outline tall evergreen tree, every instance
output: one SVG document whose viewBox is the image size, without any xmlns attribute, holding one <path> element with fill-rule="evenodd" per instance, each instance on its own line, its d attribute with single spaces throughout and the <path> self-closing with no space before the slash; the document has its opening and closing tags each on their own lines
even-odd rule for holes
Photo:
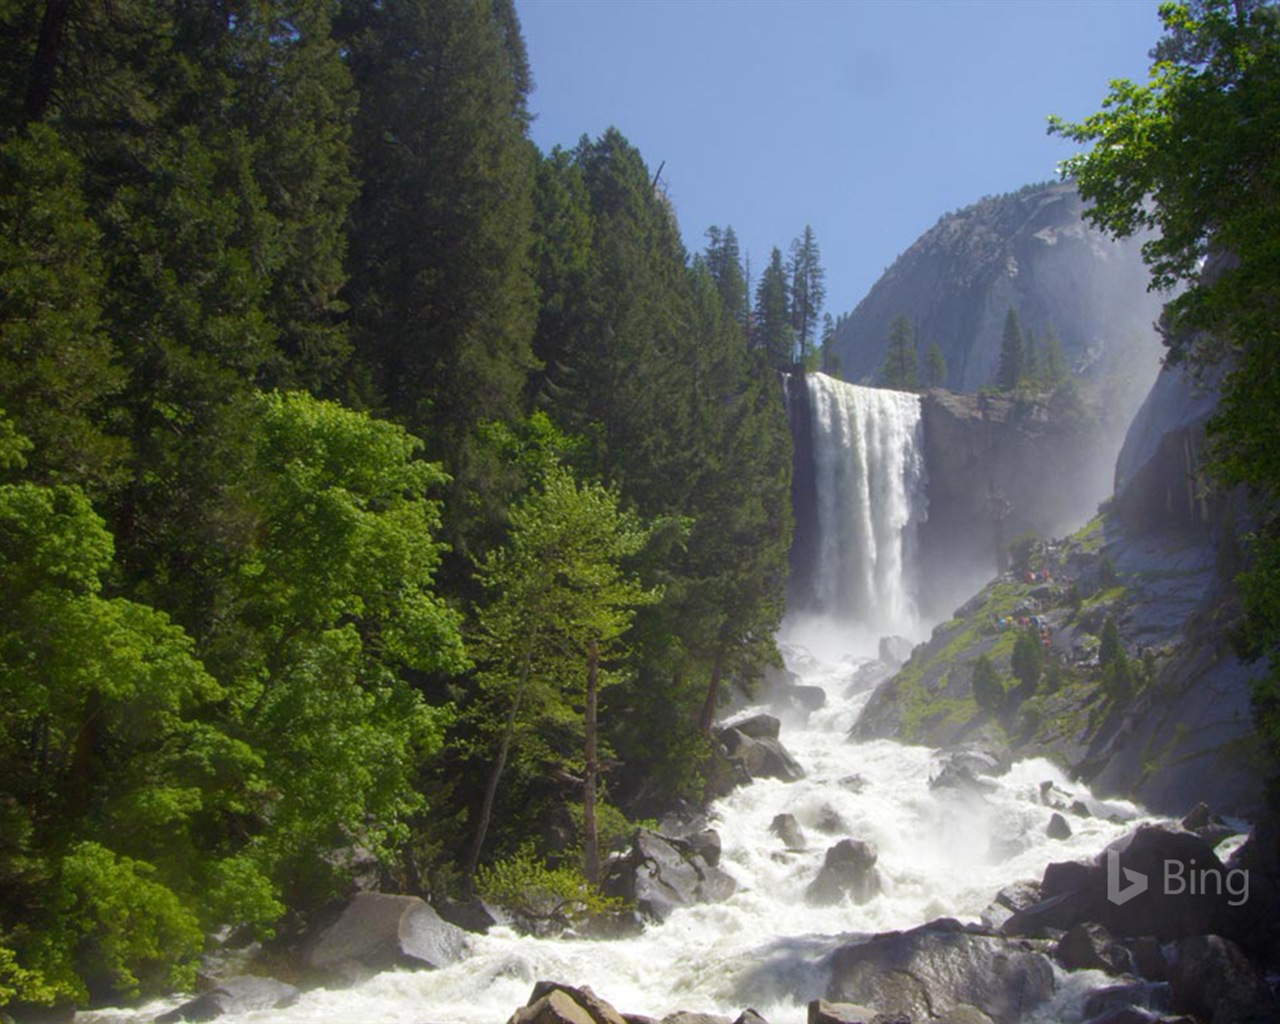
<svg viewBox="0 0 1280 1024">
<path fill-rule="evenodd" d="M 914 328 L 910 319 L 904 314 L 898 314 L 890 321 L 886 359 L 881 375 L 881 383 L 888 388 L 907 391 L 916 390 L 919 386 L 918 359 L 916 349 Z"/>
<path fill-rule="evenodd" d="M 1014 307 L 1009 307 L 1005 318 L 998 366 L 995 383 L 1000 389 L 1009 390 L 1016 388 L 1022 377 L 1023 365 L 1023 337 L 1018 315 Z"/>
<path fill-rule="evenodd" d="M 929 387 L 945 387 L 948 379 L 948 368 L 943 353 L 935 340 L 930 343 L 926 353 L 925 362 L 925 379 Z"/>
<path fill-rule="evenodd" d="M 807 361 L 810 350 L 816 340 L 819 321 L 825 299 L 825 271 L 821 265 L 819 246 L 811 227 L 806 225 L 803 234 L 791 242 L 787 269 L 790 277 L 790 306 L 791 322 L 798 348 L 798 360 L 803 366 Z"/>
<path fill-rule="evenodd" d="M 1020 378 L 1034 386 L 1039 386 L 1042 382 L 1043 369 L 1041 347 L 1034 330 L 1029 326 L 1024 331 Z"/>
<path fill-rule="evenodd" d="M 789 369 L 796 359 L 795 336 L 792 319 L 787 275 L 780 250 L 775 246 L 771 252 L 770 261 L 762 275 L 755 296 L 755 330 L 758 347 L 764 352 L 768 364 L 777 369 Z"/>
<path fill-rule="evenodd" d="M 353 137 L 362 189 L 352 211 L 350 227 L 352 278 L 347 292 L 359 361 L 375 387 L 372 400 L 427 439 L 431 455 L 442 460 L 453 479 L 446 529 L 458 565 L 505 497 L 481 494 L 492 476 L 475 441 L 478 424 L 518 416 L 532 357 L 530 348 L 535 312 L 530 264 L 535 153 L 527 138 L 529 73 L 510 0 L 419 0 L 387 5 L 368 0 L 350 0 L 344 7 L 340 31 L 360 99 Z"/>
<path fill-rule="evenodd" d="M 713 225 L 707 232 L 708 243 L 705 253 L 705 259 L 723 303 L 732 318 L 745 330 L 748 305 L 747 283 L 744 274 L 738 240 L 732 225 L 722 230 Z"/>
</svg>

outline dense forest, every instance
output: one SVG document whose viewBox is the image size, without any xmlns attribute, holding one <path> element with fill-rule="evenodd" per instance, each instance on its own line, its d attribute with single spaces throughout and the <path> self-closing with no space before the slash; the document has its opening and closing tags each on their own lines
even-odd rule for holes
<svg viewBox="0 0 1280 1024">
<path fill-rule="evenodd" d="M 812 351 L 823 297 L 817 242 L 806 228 L 785 267 L 777 252 L 753 304 L 732 229 L 710 231 L 706 254 L 686 253 L 671 206 L 641 155 L 617 130 L 544 155 L 528 139 L 531 73 L 511 0 L 173 3 L 166 0 L 16 0 L 1 7 L 0 214 L 0 765 L 0 1005 L 117 999 L 191 983 L 205 932 L 225 925 L 271 935 L 345 890 L 351 872 L 376 867 L 384 888 L 448 898 L 519 871 L 594 881 L 602 845 L 632 818 L 702 796 L 710 724 L 722 694 L 776 662 L 790 532 L 790 443 L 776 369 Z"/>
</svg>

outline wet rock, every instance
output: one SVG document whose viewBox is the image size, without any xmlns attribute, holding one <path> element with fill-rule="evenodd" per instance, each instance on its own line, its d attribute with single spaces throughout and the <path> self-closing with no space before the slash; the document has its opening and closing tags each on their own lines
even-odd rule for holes
<svg viewBox="0 0 1280 1024">
<path fill-rule="evenodd" d="M 879 894 L 881 889 L 879 876 L 875 867 L 878 855 L 873 843 L 845 838 L 828 850 L 819 873 L 806 889 L 806 900 L 813 905 L 829 905 L 839 902 L 847 895 L 857 904 L 865 903 Z"/>
<path fill-rule="evenodd" d="M 944 763 L 956 766 L 978 777 L 998 777 L 1007 773 L 1012 764 L 1008 747 L 1002 743 L 976 740 L 946 751 Z"/>
<path fill-rule="evenodd" d="M 1069 809 L 1074 799 L 1072 795 L 1060 789 L 1050 780 L 1045 780 L 1039 784 L 1040 800 L 1042 804 L 1060 811 Z"/>
<path fill-rule="evenodd" d="M 721 837 L 716 830 L 707 828 L 687 836 L 686 840 L 692 853 L 700 856 L 709 867 L 717 867 L 721 858 L 722 848 Z"/>
<path fill-rule="evenodd" d="M 945 1012 L 933 1020 L 929 1024 L 993 1024 L 992 1018 L 975 1007 L 966 1005 L 962 1005 Z"/>
<path fill-rule="evenodd" d="M 531 1007 L 555 993 L 560 993 L 565 996 L 586 1013 L 593 1024 L 626 1024 L 624 1016 L 609 1003 L 594 993 L 589 986 L 576 987 L 553 981 L 540 980 L 535 985 L 527 1004 L 526 1009 Z"/>
<path fill-rule="evenodd" d="M 733 723 L 728 727 L 746 736 L 756 739 L 778 739 L 780 732 L 780 720 L 774 716 L 761 713 Z"/>
<path fill-rule="evenodd" d="M 949 789 L 976 795 L 983 795 L 994 792 L 998 789 L 998 784 L 987 779 L 981 778 L 967 765 L 950 761 L 943 763 L 938 774 L 929 779 L 930 790 Z"/>
<path fill-rule="evenodd" d="M 697 1012 L 679 1011 L 662 1018 L 661 1024 L 732 1024 L 731 1018 L 724 1016 Z"/>
<path fill-rule="evenodd" d="M 1160 942 L 1152 937 L 1146 936 L 1124 940 L 1119 943 L 1128 951 L 1134 973 L 1139 977 L 1148 981 L 1164 982 L 1168 979 L 1168 959 Z"/>
<path fill-rule="evenodd" d="M 586 1009 L 576 1002 L 568 992 L 557 988 L 528 1005 L 520 1009 L 508 1020 L 508 1024 L 596 1024 L 592 1016 Z"/>
<path fill-rule="evenodd" d="M 1074 926 L 1059 940 L 1054 953 L 1055 958 L 1066 970 L 1100 970 L 1113 975 L 1121 974 L 1132 969 L 1132 960 L 1127 950 L 1116 943 L 1110 934 L 1103 926 L 1093 923 L 1085 923 Z"/>
<path fill-rule="evenodd" d="M 773 818 L 769 830 L 775 835 L 780 838 L 787 848 L 795 850 L 802 850 L 806 848 L 805 837 L 795 816 L 789 813 L 780 813 Z"/>
<path fill-rule="evenodd" d="M 874 1005 L 883 1012 L 906 1014 L 914 1020 L 927 1021 L 963 1006 L 972 1006 L 999 1024 L 1020 1022 L 1050 998 L 1054 989 L 1054 972 L 1049 958 L 1026 943 L 972 932 L 952 920 L 941 920 L 904 932 L 883 934 L 839 948 L 830 958 L 831 977 L 826 998 Z"/>
<path fill-rule="evenodd" d="M 484 934 L 489 928 L 498 923 L 498 918 L 490 907 L 477 897 L 469 900 L 448 900 L 440 902 L 436 907 L 439 917 L 469 932 Z"/>
<path fill-rule="evenodd" d="M 1264 980 L 1243 952 L 1235 943 L 1214 934 L 1188 937 L 1179 942 L 1170 972 L 1171 1006 L 1174 1012 L 1189 1014 L 1211 1024 L 1243 1024 L 1247 1021 L 1277 1020 L 1277 1007 Z"/>
<path fill-rule="evenodd" d="M 1069 839 L 1072 835 L 1072 831 L 1069 824 L 1061 813 L 1054 812 L 1046 828 L 1046 834 L 1050 839 L 1059 840 L 1064 840 Z"/>
<path fill-rule="evenodd" d="M 268 977 L 238 976 L 220 980 L 215 987 L 174 1009 L 156 1017 L 156 1024 L 174 1024 L 181 1021 L 209 1021 L 225 1015 L 243 1015 L 253 1012 L 286 1008 L 301 994 L 298 988 Z"/>
<path fill-rule="evenodd" d="M 814 999 L 808 1005 L 807 1024 L 869 1024 L 876 1015 L 875 1011 L 867 1007 L 852 1003 L 830 1002 L 824 999 Z"/>
<path fill-rule="evenodd" d="M 608 895 L 633 901 L 641 915 L 661 922 L 676 908 L 702 902 L 718 902 L 736 892 L 736 884 L 731 877 L 716 867 L 710 866 L 688 841 L 661 835 L 646 829 L 637 829 L 631 847 L 626 854 L 614 861 L 604 882 L 604 891 Z"/>
<path fill-rule="evenodd" d="M 824 707 L 826 702 L 826 692 L 821 686 L 807 685 L 797 685 L 788 689 L 786 693 L 786 704 L 793 709 L 806 715 Z"/>
<path fill-rule="evenodd" d="M 1158 1019 L 1159 1014 L 1170 1009 L 1170 990 L 1167 984 L 1159 983 L 1155 984 L 1139 981 L 1112 985 L 1093 990 L 1086 998 L 1083 1007 L 1084 1016 L 1091 1019 L 1106 1016 L 1122 1009 L 1139 1011 L 1151 1015 L 1145 1019 Z"/>
<path fill-rule="evenodd" d="M 372 973 L 399 967 L 433 969 L 459 962 L 470 953 L 469 941 L 462 929 L 442 919 L 432 907 L 418 897 L 361 892 L 343 905 L 335 921 L 304 942 L 304 963 L 311 970 L 356 981 Z"/>
<path fill-rule="evenodd" d="M 1039 881 L 1023 880 L 1003 887 L 997 894 L 994 900 L 981 914 L 981 920 L 984 926 L 990 929 L 997 930 L 1017 912 L 1033 905 L 1041 900 L 1041 887 Z"/>
<path fill-rule="evenodd" d="M 907 662 L 910 658 L 915 645 L 909 640 L 900 636 L 887 636 L 879 639 L 878 656 L 880 661 L 895 668 L 899 667 Z"/>
<path fill-rule="evenodd" d="M 1203 877 L 1203 872 L 1223 874 L 1224 867 L 1203 838 L 1170 825 L 1143 825 L 1114 843 L 1091 864 L 1050 864 L 1043 877 L 1041 902 L 1014 915 L 1000 930 L 1006 935 L 1045 935 L 1048 929 L 1067 930 L 1080 923 L 1096 921 L 1120 937 L 1152 936 L 1164 940 L 1219 932 L 1222 927 L 1239 929 L 1243 920 L 1238 908 L 1231 908 L 1222 895 L 1184 886 L 1185 891 L 1165 893 L 1165 878 Z M 1146 887 L 1118 902 L 1108 897 L 1107 857 L 1115 854 L 1120 872 L 1116 877 L 1122 889 L 1141 884 L 1131 880 L 1144 875 Z"/>
<path fill-rule="evenodd" d="M 1092 813 L 1087 805 L 1082 800 L 1074 800 L 1068 809 L 1069 812 L 1077 817 L 1086 818 L 1092 817 Z"/>
<path fill-rule="evenodd" d="M 785 781 L 796 781 L 804 777 L 803 769 L 775 737 L 751 737 L 734 726 L 718 730 L 716 735 L 727 751 L 730 761 L 740 765 L 750 778 L 775 778 Z"/>
<path fill-rule="evenodd" d="M 854 794 L 859 794 L 863 792 L 867 784 L 867 780 L 861 774 L 853 774 L 839 779 L 839 783 L 842 788 Z"/>
<path fill-rule="evenodd" d="M 820 811 L 815 826 L 821 832 L 831 835 L 847 832 L 848 826 L 844 818 L 830 805 L 824 805 Z"/>
<path fill-rule="evenodd" d="M 742 1012 L 732 1024 L 769 1024 L 758 1012 L 750 1007 Z"/>
</svg>

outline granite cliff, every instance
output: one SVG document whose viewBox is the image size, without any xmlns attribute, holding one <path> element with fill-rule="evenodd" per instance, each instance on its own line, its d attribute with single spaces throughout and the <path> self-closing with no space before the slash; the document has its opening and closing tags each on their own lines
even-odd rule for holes
<svg viewBox="0 0 1280 1024">
<path fill-rule="evenodd" d="M 1140 254 L 1141 239 L 1112 240 L 1082 220 L 1084 205 L 1073 184 L 1032 185 L 1012 194 L 986 199 L 943 217 L 894 262 L 850 315 L 841 318 L 834 345 L 846 380 L 873 384 L 885 358 L 889 322 L 900 313 L 913 320 L 921 350 L 936 341 L 949 366 L 948 389 L 971 392 L 991 382 L 997 364 L 1003 323 L 1008 307 L 1016 308 L 1024 325 L 1042 335 L 1053 324 L 1071 366 L 1079 372 L 1103 371 L 1100 377 L 1122 384 L 1130 413 L 1150 385 L 1160 348 L 1154 327 L 1163 299 L 1146 291 L 1147 271 Z"/>
</svg>

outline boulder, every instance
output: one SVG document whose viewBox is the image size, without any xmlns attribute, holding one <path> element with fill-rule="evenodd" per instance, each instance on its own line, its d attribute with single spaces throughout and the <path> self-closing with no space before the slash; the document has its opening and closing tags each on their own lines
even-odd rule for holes
<svg viewBox="0 0 1280 1024">
<path fill-rule="evenodd" d="M 1265 981 L 1236 943 L 1215 935 L 1187 937 L 1178 943 L 1175 957 L 1170 969 L 1171 1007 L 1174 1012 L 1191 1015 L 1209 1024 L 1243 1024 L 1247 1021 L 1274 1020 L 1280 1015 Z"/>
<path fill-rule="evenodd" d="M 985 927 L 997 930 L 1017 912 L 1026 909 L 1041 900 L 1041 887 L 1039 882 L 1026 880 L 1013 883 L 1002 888 L 993 901 L 982 913 L 980 919 Z"/>
<path fill-rule="evenodd" d="M 844 833 L 848 831 L 848 825 L 843 817 L 830 804 L 824 804 L 820 810 L 815 826 L 819 831 L 831 835 Z"/>
<path fill-rule="evenodd" d="M 805 900 L 813 905 L 832 905 L 849 896 L 858 904 L 866 903 L 881 892 L 881 883 L 875 867 L 878 854 L 874 844 L 861 840 L 843 839 L 828 850 L 819 873 L 806 889 Z"/>
<path fill-rule="evenodd" d="M 298 988 L 268 977 L 248 976 L 237 976 L 220 980 L 215 987 L 174 1009 L 156 1017 L 156 1024 L 172 1024 L 183 1021 L 207 1021 L 229 1014 L 244 1015 L 258 1011 L 268 1011 L 287 1007 L 301 994 Z"/>
<path fill-rule="evenodd" d="M 824 707 L 826 702 L 826 692 L 821 686 L 807 685 L 796 685 L 789 688 L 786 693 L 787 702 L 793 709 L 807 715 Z"/>
<path fill-rule="evenodd" d="M 1046 829 L 1046 834 L 1050 839 L 1059 840 L 1064 840 L 1069 839 L 1072 835 L 1072 831 L 1069 824 L 1062 814 L 1055 811 L 1052 815 Z"/>
<path fill-rule="evenodd" d="M 795 850 L 804 850 L 806 845 L 804 835 L 797 820 L 793 814 L 787 813 L 780 813 L 773 818 L 769 830 L 775 835 L 780 838 L 787 848 Z"/>
<path fill-rule="evenodd" d="M 807 1024 L 870 1024 L 877 1012 L 867 1007 L 851 1003 L 832 1002 L 822 999 L 814 999 L 808 1005 Z"/>
<path fill-rule="evenodd" d="M 1046 935 L 1049 928 L 1064 931 L 1084 922 L 1102 923 L 1112 934 L 1123 937 L 1152 936 L 1164 940 L 1215 933 L 1222 927 L 1240 929 L 1244 908 L 1232 908 L 1225 897 L 1198 884 L 1194 893 L 1187 880 L 1214 876 L 1225 880 L 1225 869 L 1205 839 L 1172 825 L 1145 825 L 1114 842 L 1091 864 L 1068 863 L 1048 865 L 1042 883 L 1042 901 L 1017 913 L 1000 928 L 1005 935 Z M 1118 900 L 1109 896 L 1108 873 L 1112 874 L 1112 887 L 1125 898 Z M 1130 891 L 1139 875 L 1146 881 L 1143 891 Z M 1115 857 L 1117 866 L 1109 872 L 1108 858 Z M 1170 893 L 1165 891 L 1168 878 Z"/>
<path fill-rule="evenodd" d="M 915 645 L 909 640 L 900 636 L 889 636 L 880 638 L 878 648 L 878 656 L 880 661 L 896 669 L 907 662 L 910 658 Z"/>
<path fill-rule="evenodd" d="M 1127 950 L 1116 943 L 1110 934 L 1103 926 L 1093 923 L 1083 923 L 1073 927 L 1059 940 L 1054 952 L 1055 959 L 1067 970 L 1100 970 L 1113 975 L 1118 975 L 1133 969 L 1132 958 Z"/>
<path fill-rule="evenodd" d="M 780 732 L 780 720 L 774 716 L 761 713 L 733 723 L 728 727 L 746 736 L 756 739 L 778 739 Z"/>
<path fill-rule="evenodd" d="M 596 1024 L 588 1011 L 580 1005 L 564 990 L 556 989 L 528 1005 L 521 1008 L 508 1020 L 508 1024 Z"/>
<path fill-rule="evenodd" d="M 870 1004 L 887 1013 L 905 1014 L 914 1020 L 927 1021 L 964 1006 L 976 1008 L 998 1024 L 1017 1024 L 1046 1002 L 1054 992 L 1054 971 L 1050 959 L 1029 944 L 968 930 L 955 921 L 943 919 L 905 932 L 883 934 L 839 948 L 829 959 L 831 974 L 826 999 Z"/>
<path fill-rule="evenodd" d="M 737 727 L 729 727 L 718 731 L 716 735 L 727 751 L 730 761 L 740 766 L 751 779 L 771 777 L 789 782 L 798 780 L 804 777 L 803 769 L 775 737 L 754 737 L 742 732 Z M 772 716 L 758 716 L 765 719 Z"/>
<path fill-rule="evenodd" d="M 929 1023 L 932 1024 L 993 1024 L 991 1017 L 975 1007 L 966 1005 L 961 1005 L 943 1013 Z"/>
<path fill-rule="evenodd" d="M 708 867 L 718 867 L 722 852 L 722 844 L 720 834 L 714 829 L 706 828 L 698 832 L 688 835 L 685 839 L 692 853 L 701 857 Z"/>
<path fill-rule="evenodd" d="M 542 1003 L 555 1007 L 558 1013 L 569 1009 L 565 999 L 549 1000 L 554 995 L 560 995 L 586 1014 L 586 1018 L 593 1024 L 626 1024 L 626 1018 L 609 1003 L 596 995 L 589 986 L 576 987 L 553 981 L 541 980 L 536 983 L 524 1010 L 529 1010 Z M 512 1024 L 544 1024 L 537 1016 L 527 1022 L 520 1020 L 520 1010 L 511 1020 Z M 552 1016 L 550 1020 L 558 1023 L 558 1018 Z"/>
<path fill-rule="evenodd" d="M 663 1017 L 660 1024 L 731 1024 L 731 1019 L 725 1016 L 687 1011 L 678 1011 Z"/>
<path fill-rule="evenodd" d="M 769 1024 L 758 1012 L 750 1007 L 742 1012 L 732 1024 Z"/>
<path fill-rule="evenodd" d="M 1158 1014 L 1170 1008 L 1170 993 L 1168 984 L 1129 981 L 1096 989 L 1089 993 L 1084 1002 L 1083 1009 L 1085 1017 L 1091 1019 L 1105 1016 L 1123 1009 L 1140 1011 L 1151 1015 L 1148 1019 L 1158 1019 Z"/>
<path fill-rule="evenodd" d="M 498 923 L 498 918 L 493 909 L 478 898 L 463 900 L 447 900 L 439 902 L 436 909 L 441 918 L 469 932 L 484 934 L 489 928 Z"/>
<path fill-rule="evenodd" d="M 354 981 L 370 973 L 398 967 L 433 969 L 461 961 L 469 954 L 469 941 L 462 929 L 442 919 L 432 907 L 418 897 L 373 893 L 360 893 L 345 903 L 331 925 L 304 941 L 304 961 L 307 968 L 330 975 L 335 974 Z"/>
<path fill-rule="evenodd" d="M 1041 803 L 1056 810 L 1067 810 L 1072 806 L 1074 799 L 1072 795 L 1060 789 L 1050 780 L 1046 780 L 1040 783 L 1039 791 Z"/>
<path fill-rule="evenodd" d="M 690 841 L 670 837 L 645 829 L 638 829 L 633 838 L 631 849 L 612 863 L 604 883 L 605 894 L 632 901 L 643 916 L 662 922 L 676 908 L 702 902 L 718 902 L 733 894 L 737 886 L 731 877 L 717 867 L 710 866 Z"/>
<path fill-rule="evenodd" d="M 949 760 L 943 763 L 938 774 L 929 779 L 930 790 L 948 789 L 979 796 L 991 793 L 998 789 L 998 784 L 980 776 L 966 763 Z"/>
</svg>

